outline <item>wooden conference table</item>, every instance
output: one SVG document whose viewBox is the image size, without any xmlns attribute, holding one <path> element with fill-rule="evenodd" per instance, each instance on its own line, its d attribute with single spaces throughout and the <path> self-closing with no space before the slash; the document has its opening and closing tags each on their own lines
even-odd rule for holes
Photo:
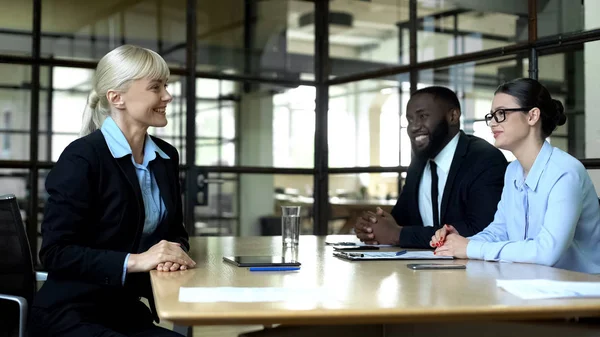
<svg viewBox="0 0 600 337">
<path fill-rule="evenodd" d="M 412 261 L 374 261 L 350 262 L 332 256 L 333 248 L 325 245 L 326 237 L 300 236 L 299 260 L 302 264 L 301 271 L 285 272 L 253 272 L 222 262 L 222 256 L 245 255 L 281 255 L 281 237 L 197 237 L 191 239 L 191 256 L 198 264 L 195 269 L 171 273 L 150 272 L 157 311 L 160 318 L 181 325 L 215 325 L 278 324 L 303 325 L 385 324 L 407 322 L 426 322 L 494 320 L 522 320 L 600 316 L 600 299 L 523 300 L 497 287 L 496 279 L 546 279 L 570 281 L 600 281 L 600 276 L 573 272 L 537 265 L 460 260 L 437 262 L 467 264 L 466 270 L 413 271 L 404 266 Z M 184 303 L 178 301 L 179 287 L 286 287 L 291 288 L 324 287 L 335 293 L 335 299 L 308 298 L 299 302 L 228 303 Z M 327 236 L 327 241 L 351 241 L 353 236 Z"/>
</svg>

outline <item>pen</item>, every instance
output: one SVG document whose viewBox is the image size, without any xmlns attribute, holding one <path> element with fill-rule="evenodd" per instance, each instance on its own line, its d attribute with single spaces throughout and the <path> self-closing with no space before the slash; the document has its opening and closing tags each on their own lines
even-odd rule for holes
<svg viewBox="0 0 600 337">
<path fill-rule="evenodd" d="M 403 251 L 398 251 L 396 254 L 396 256 L 402 255 L 408 252 L 405 250 L 401 250 Z"/>
<path fill-rule="evenodd" d="M 291 271 L 300 270 L 300 267 L 249 267 L 249 271 Z"/>
<path fill-rule="evenodd" d="M 346 253 L 347 256 L 352 257 L 364 257 L 364 254 L 358 253 Z"/>
</svg>

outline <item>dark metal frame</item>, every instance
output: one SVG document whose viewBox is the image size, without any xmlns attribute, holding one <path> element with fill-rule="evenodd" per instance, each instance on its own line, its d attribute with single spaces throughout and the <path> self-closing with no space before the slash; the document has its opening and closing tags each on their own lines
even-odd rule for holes
<svg viewBox="0 0 600 337">
<path fill-rule="evenodd" d="M 184 222 L 189 233 L 193 231 L 195 222 L 194 217 L 195 198 L 198 188 L 195 171 L 195 154 L 196 140 L 195 142 L 196 128 L 195 118 L 196 114 L 196 101 L 193 99 L 186 99 L 186 135 L 191 135 L 186 138 L 185 156 L 186 162 L 191 165 L 185 176 L 185 183 Z M 188 72 L 186 78 L 185 87 L 186 97 L 196 97 L 196 78 L 195 74 L 196 64 L 196 35 L 197 23 L 196 0 L 186 0 L 186 16 L 187 20 L 186 31 L 186 38 L 187 42 L 186 53 L 187 68 Z"/>
<path fill-rule="evenodd" d="M 516 43 L 508 46 L 421 62 L 417 62 L 417 32 L 423 21 L 417 17 L 417 0 L 409 0 L 409 22 L 398 23 L 399 31 L 409 28 L 409 64 L 393 66 L 377 70 L 330 78 L 331 62 L 329 56 L 329 1 L 313 1 L 315 12 L 315 34 L 314 81 L 261 77 L 249 71 L 242 75 L 234 75 L 196 70 L 197 43 L 196 38 L 196 0 L 186 0 L 187 20 L 186 52 L 187 58 L 185 68 L 171 68 L 171 74 L 185 76 L 185 91 L 187 112 L 186 119 L 185 154 L 186 163 L 180 167 L 186 173 L 185 190 L 185 219 L 188 229 L 192 229 L 194 221 L 193 208 L 197 186 L 194 173 L 200 170 L 212 173 L 261 174 L 283 174 L 314 175 L 314 234 L 327 234 L 329 214 L 328 178 L 332 174 L 354 174 L 358 173 L 405 172 L 407 167 L 364 167 L 330 168 L 328 164 L 327 115 L 330 86 L 351 82 L 397 75 L 406 73 L 410 74 L 411 92 L 415 91 L 420 70 L 441 68 L 469 62 L 529 53 L 529 76 L 537 79 L 538 69 L 537 60 L 540 52 L 577 46 L 586 42 L 600 40 L 600 29 L 548 37 L 539 39 L 537 35 L 537 15 L 536 0 L 529 0 L 529 22 L 528 41 Z M 207 78 L 242 82 L 246 88 L 252 84 L 263 83 L 290 86 L 307 85 L 316 87 L 316 120 L 314 145 L 315 149 L 314 168 L 303 168 L 199 166 L 195 166 L 195 113 L 196 93 L 195 78 Z M 41 24 L 42 0 L 33 0 L 32 57 L 7 55 L 0 55 L 0 63 L 31 65 L 31 77 L 30 161 L 0 161 L 0 168 L 28 169 L 29 194 L 27 231 L 30 238 L 33 253 L 37 255 L 37 215 L 39 170 L 53 168 L 49 157 L 44 161 L 38 160 L 39 132 L 40 67 L 45 66 L 49 67 L 48 106 L 51 111 L 52 100 L 52 77 L 53 67 L 68 67 L 92 69 L 96 67 L 96 61 L 85 61 L 58 59 L 41 56 L 41 39 L 42 35 Z M 587 168 L 600 169 L 600 158 L 580 160 Z M 245 5 L 247 20 L 252 20 L 252 0 L 247 0 Z M 249 31 L 245 36 L 246 52 L 251 52 L 252 35 Z M 455 17 L 455 28 L 445 33 L 460 35 L 456 25 L 456 17 L 460 12 L 443 14 Z M 245 67 L 250 71 L 253 66 L 249 57 L 245 62 Z M 46 133 L 51 132 L 51 115 L 50 111 Z M 162 39 L 159 33 L 159 47 L 164 53 Z M 92 31 L 90 38 L 93 42 L 98 39 Z M 50 157 L 51 146 L 46 150 Z M 252 22 L 248 22 L 246 26 L 252 26 Z"/>
<path fill-rule="evenodd" d="M 329 75 L 329 45 L 328 41 L 329 33 L 329 1 L 316 1 L 315 6 L 315 62 L 316 96 L 315 117 L 314 160 L 315 170 L 313 187 L 314 193 L 313 220 L 314 218 L 313 232 L 316 234 L 326 234 L 328 227 L 329 211 L 328 202 L 329 198 L 328 163 L 328 114 L 329 86 L 327 82 Z"/>
<path fill-rule="evenodd" d="M 29 185 L 30 189 L 28 205 L 27 227 L 26 230 L 30 243 L 32 252 L 32 256 L 37 256 L 37 239 L 38 235 L 37 230 L 38 221 L 37 217 L 38 213 L 38 192 L 39 188 L 38 183 L 39 172 L 38 170 L 39 108 L 40 86 L 40 74 L 41 32 L 41 0 L 36 0 L 33 4 L 33 17 L 32 56 L 33 63 L 31 67 L 31 75 L 30 130 L 32 130 L 30 137 Z"/>
</svg>

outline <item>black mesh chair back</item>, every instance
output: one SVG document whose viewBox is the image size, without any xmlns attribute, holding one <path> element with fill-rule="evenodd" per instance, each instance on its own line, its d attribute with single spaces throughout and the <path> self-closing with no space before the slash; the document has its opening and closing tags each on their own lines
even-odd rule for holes
<svg viewBox="0 0 600 337">
<path fill-rule="evenodd" d="M 0 294 L 3 294 L 24 297 L 30 304 L 36 291 L 36 282 L 32 256 L 29 243 L 18 206 L 15 195 L 5 195 L 0 197 Z M 7 322 L 18 322 L 19 312 L 18 307 L 13 303 L 4 301 L 0 301 L 0 310 L 3 314 L 8 313 Z"/>
</svg>

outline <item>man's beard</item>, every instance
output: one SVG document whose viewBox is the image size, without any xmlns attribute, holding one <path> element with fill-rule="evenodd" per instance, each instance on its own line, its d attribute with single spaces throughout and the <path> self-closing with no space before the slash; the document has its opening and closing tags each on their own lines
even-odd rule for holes
<svg viewBox="0 0 600 337">
<path fill-rule="evenodd" d="M 444 143 L 449 133 L 449 124 L 446 119 L 442 119 L 438 125 L 434 129 L 430 136 L 430 141 L 427 147 L 421 150 L 416 150 L 413 146 L 413 150 L 416 156 L 422 159 L 427 159 L 431 158 L 439 153 L 442 149 L 445 144 Z"/>
</svg>

